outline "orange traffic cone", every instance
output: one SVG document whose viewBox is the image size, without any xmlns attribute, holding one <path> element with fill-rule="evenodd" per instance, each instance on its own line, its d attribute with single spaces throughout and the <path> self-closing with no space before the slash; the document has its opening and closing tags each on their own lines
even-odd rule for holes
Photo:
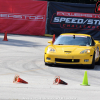
<svg viewBox="0 0 100 100">
<path fill-rule="evenodd" d="M 19 75 L 15 75 L 13 82 L 14 83 L 23 83 L 27 84 L 29 83 L 19 77 Z"/>
<path fill-rule="evenodd" d="M 55 39 L 55 33 L 53 36 L 52 43 L 54 43 Z"/>
<path fill-rule="evenodd" d="M 7 31 L 5 31 L 4 37 L 3 41 L 8 41 L 7 38 Z"/>
<path fill-rule="evenodd" d="M 61 80 L 59 76 L 56 76 L 54 82 L 52 83 L 56 85 L 61 84 L 68 85 L 68 83 L 67 83 L 62 80 Z"/>
</svg>

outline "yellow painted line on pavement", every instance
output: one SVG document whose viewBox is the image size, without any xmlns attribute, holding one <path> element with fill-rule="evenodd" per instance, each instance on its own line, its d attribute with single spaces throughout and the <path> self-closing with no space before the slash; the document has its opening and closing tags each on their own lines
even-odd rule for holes
<svg viewBox="0 0 100 100">
<path fill-rule="evenodd" d="M 18 72 L 16 73 L 12 73 L 0 74 L 0 76 L 3 75 L 15 74 L 19 73 L 23 73 L 35 71 L 44 69 L 48 69 L 46 67 L 45 68 L 33 69 L 25 71 Z"/>
<path fill-rule="evenodd" d="M 48 34 L 44 34 L 44 36 L 51 37 L 53 37 L 53 35 Z"/>
</svg>

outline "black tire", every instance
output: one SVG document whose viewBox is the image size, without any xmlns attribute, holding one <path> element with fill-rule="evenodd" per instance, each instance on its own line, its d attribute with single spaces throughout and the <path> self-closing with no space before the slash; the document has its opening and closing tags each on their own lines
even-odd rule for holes
<svg viewBox="0 0 100 100">
<path fill-rule="evenodd" d="M 100 56 L 98 62 L 96 62 L 96 65 L 100 65 Z"/>
<path fill-rule="evenodd" d="M 53 66 L 53 64 L 51 63 L 46 63 L 45 61 L 45 65 L 48 66 Z"/>
<path fill-rule="evenodd" d="M 46 63 L 45 60 L 45 55 L 44 58 L 44 62 L 46 66 L 52 66 L 52 64 L 50 63 Z"/>
<path fill-rule="evenodd" d="M 50 63 L 45 62 L 45 54 L 44 57 L 44 64 L 47 66 L 52 66 L 54 64 Z"/>
<path fill-rule="evenodd" d="M 45 62 L 45 65 L 47 65 L 49 64 Z"/>
<path fill-rule="evenodd" d="M 95 53 L 94 53 L 92 61 L 92 64 L 87 67 L 90 69 L 94 69 L 95 65 Z"/>
</svg>

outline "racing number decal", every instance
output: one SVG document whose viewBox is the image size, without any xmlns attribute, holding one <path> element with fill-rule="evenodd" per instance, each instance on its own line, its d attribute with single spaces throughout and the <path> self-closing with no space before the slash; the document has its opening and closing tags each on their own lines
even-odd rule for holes
<svg viewBox="0 0 100 100">
<path fill-rule="evenodd" d="M 96 52 L 95 58 L 98 58 L 99 56 L 99 47 L 97 47 Z"/>
</svg>

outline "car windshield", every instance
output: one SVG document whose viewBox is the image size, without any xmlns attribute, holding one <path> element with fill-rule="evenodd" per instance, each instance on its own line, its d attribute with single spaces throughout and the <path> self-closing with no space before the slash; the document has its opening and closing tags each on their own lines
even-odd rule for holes
<svg viewBox="0 0 100 100">
<path fill-rule="evenodd" d="M 54 45 L 76 45 L 85 46 L 89 45 L 90 47 L 91 43 L 91 38 L 87 36 L 75 35 L 60 35 L 56 40 L 54 43 Z"/>
</svg>

